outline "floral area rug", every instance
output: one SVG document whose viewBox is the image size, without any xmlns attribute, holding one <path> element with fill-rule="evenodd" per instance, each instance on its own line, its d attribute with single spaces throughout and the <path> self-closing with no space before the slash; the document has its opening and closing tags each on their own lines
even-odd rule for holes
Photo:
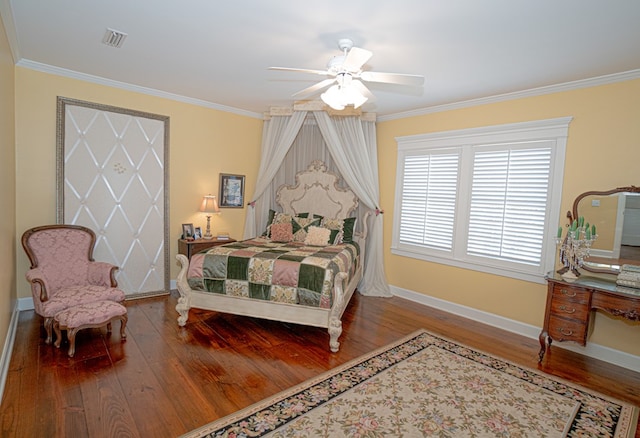
<svg viewBox="0 0 640 438">
<path fill-rule="evenodd" d="M 185 437 L 425 437 L 634 437 L 638 418 L 638 408 L 566 382 L 534 370 L 521 367 L 420 330 L 397 342 L 377 350 L 257 404 L 188 433 Z"/>
</svg>

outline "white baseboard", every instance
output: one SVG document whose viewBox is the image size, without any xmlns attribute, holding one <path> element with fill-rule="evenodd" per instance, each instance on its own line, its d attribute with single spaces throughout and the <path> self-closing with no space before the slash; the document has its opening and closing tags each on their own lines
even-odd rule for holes
<svg viewBox="0 0 640 438">
<path fill-rule="evenodd" d="M 34 310 L 33 298 L 31 297 L 28 297 L 24 298 L 19 298 L 17 301 L 17 310 L 19 311 Z"/>
<path fill-rule="evenodd" d="M 533 339 L 538 340 L 541 328 L 468 307 L 425 295 L 420 293 L 390 285 L 390 289 L 393 295 L 421 304 L 441 310 L 476 321 Z M 640 357 L 591 342 L 584 347 L 567 343 L 555 342 L 552 346 L 562 348 L 635 371 L 640 370 Z"/>
<path fill-rule="evenodd" d="M 0 360 L 0 401 L 3 397 L 3 394 L 9 369 L 15 340 L 16 336 L 20 310 L 17 303 L 12 314 L 5 342 Z"/>
</svg>

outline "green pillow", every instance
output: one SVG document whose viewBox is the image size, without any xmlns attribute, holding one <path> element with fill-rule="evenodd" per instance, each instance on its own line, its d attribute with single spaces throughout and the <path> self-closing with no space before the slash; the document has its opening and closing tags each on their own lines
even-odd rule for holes
<svg viewBox="0 0 640 438">
<path fill-rule="evenodd" d="M 356 222 L 358 218 L 352 217 L 350 218 L 345 218 L 343 225 L 343 242 L 348 243 L 353 242 L 354 235 Z"/>
</svg>

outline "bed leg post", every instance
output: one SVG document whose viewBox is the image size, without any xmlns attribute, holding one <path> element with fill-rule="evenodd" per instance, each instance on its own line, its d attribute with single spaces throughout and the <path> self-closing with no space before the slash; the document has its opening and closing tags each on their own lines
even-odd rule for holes
<svg viewBox="0 0 640 438">
<path fill-rule="evenodd" d="M 331 321 L 328 331 L 330 338 L 330 350 L 335 353 L 339 351 L 340 342 L 338 340 L 342 332 L 342 325 L 341 320 L 337 320 Z"/>
<path fill-rule="evenodd" d="M 176 306 L 176 310 L 179 314 L 177 319 L 178 325 L 182 327 L 185 326 L 188 319 L 188 315 L 190 307 L 187 303 L 188 303 L 188 299 L 185 297 L 180 297 Z"/>
<path fill-rule="evenodd" d="M 340 343 L 337 341 L 342 333 L 342 323 L 341 318 L 347 304 L 345 301 L 345 288 L 347 284 L 347 274 L 343 272 L 339 272 L 334 280 L 333 297 L 333 304 L 329 314 L 328 331 L 330 338 L 330 349 L 333 353 L 338 352 Z"/>
<path fill-rule="evenodd" d="M 180 262 L 181 268 L 180 272 L 178 274 L 176 282 L 178 291 L 180 295 L 176 307 L 176 311 L 180 314 L 177 320 L 179 326 L 185 326 L 188 319 L 188 315 L 190 307 L 190 295 L 191 289 L 186 279 L 189 263 L 187 257 L 181 254 L 177 254 L 176 259 Z"/>
</svg>

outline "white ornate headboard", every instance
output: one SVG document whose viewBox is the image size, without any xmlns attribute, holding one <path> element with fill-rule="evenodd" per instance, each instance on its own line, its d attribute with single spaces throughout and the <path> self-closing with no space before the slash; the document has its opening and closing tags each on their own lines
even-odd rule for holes
<svg viewBox="0 0 640 438">
<path fill-rule="evenodd" d="M 337 219 L 347 218 L 358 207 L 358 199 L 351 190 L 337 187 L 338 176 L 328 171 L 324 162 L 317 160 L 311 163 L 306 170 L 296 173 L 296 182 L 295 186 L 285 185 L 278 188 L 276 201 L 282 207 L 283 212 L 294 216 L 300 213 L 313 213 L 325 217 Z"/>
</svg>

